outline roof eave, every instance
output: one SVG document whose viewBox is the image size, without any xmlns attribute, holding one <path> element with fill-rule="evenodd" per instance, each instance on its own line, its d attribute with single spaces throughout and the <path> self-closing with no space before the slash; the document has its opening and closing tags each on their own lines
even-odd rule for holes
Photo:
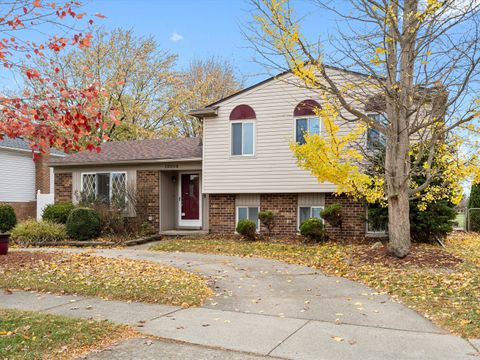
<svg viewBox="0 0 480 360">
<path fill-rule="evenodd" d="M 106 161 L 100 161 L 78 162 L 64 162 L 60 161 L 56 162 L 49 162 L 49 167 L 75 167 L 79 166 L 112 165 L 124 165 L 147 164 L 165 163 L 176 162 L 191 162 L 202 161 L 202 157 L 197 157 L 193 158 L 178 158 L 160 159 L 128 160 Z"/>
<path fill-rule="evenodd" d="M 188 114 L 195 117 L 200 118 L 216 117 L 218 114 L 218 106 L 214 106 L 216 107 L 207 107 L 199 109 L 193 110 L 191 110 Z"/>
</svg>

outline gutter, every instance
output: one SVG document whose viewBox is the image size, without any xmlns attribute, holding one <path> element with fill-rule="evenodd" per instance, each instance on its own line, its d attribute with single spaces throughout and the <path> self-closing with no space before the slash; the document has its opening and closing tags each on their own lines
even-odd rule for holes
<svg viewBox="0 0 480 360">
<path fill-rule="evenodd" d="M 56 162 L 49 162 L 48 166 L 53 167 L 78 166 L 84 166 L 107 165 L 117 165 L 148 164 L 167 163 L 178 162 L 201 162 L 203 158 L 184 158 L 180 159 L 163 159 L 141 160 L 134 160 L 136 159 L 129 160 L 107 161 L 100 161 L 78 162 L 64 162 L 60 161 Z"/>
</svg>

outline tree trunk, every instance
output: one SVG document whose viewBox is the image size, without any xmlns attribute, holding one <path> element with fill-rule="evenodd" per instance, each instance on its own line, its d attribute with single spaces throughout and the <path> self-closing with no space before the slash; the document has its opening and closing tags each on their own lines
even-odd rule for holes
<svg viewBox="0 0 480 360">
<path fill-rule="evenodd" d="M 401 258 L 405 257 L 409 253 L 411 244 L 410 235 L 409 204 L 409 198 L 408 191 L 400 191 L 397 196 L 389 198 L 388 204 L 389 224 L 389 241 L 388 250 L 395 256 Z"/>
</svg>

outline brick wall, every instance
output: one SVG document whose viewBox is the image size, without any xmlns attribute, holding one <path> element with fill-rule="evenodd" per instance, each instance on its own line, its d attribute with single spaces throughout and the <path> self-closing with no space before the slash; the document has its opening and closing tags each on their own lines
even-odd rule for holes
<svg viewBox="0 0 480 360">
<path fill-rule="evenodd" d="M 275 226 L 273 230 L 273 235 L 277 237 L 282 236 L 294 236 L 297 232 L 297 228 L 298 194 L 260 194 L 260 211 L 269 210 L 273 212 L 275 217 Z M 333 194 L 329 193 L 325 195 L 325 205 L 336 203 L 342 204 L 342 209 L 344 222 L 341 234 L 339 228 L 332 228 L 326 222 L 326 229 L 327 233 L 331 238 L 340 239 L 338 238 L 361 240 L 365 238 L 365 207 L 362 203 L 346 196 L 336 196 Z M 210 194 L 209 217 L 210 230 L 212 233 L 227 234 L 232 234 L 235 230 L 235 194 Z M 262 233 L 267 231 L 261 227 Z"/>
<path fill-rule="evenodd" d="M 273 212 L 275 224 L 272 235 L 277 236 L 286 236 L 295 235 L 297 232 L 297 204 L 298 194 L 260 194 L 260 210 L 263 211 L 269 210 Z M 262 233 L 267 231 L 261 227 Z"/>
<path fill-rule="evenodd" d="M 50 156 L 49 154 L 40 154 L 40 156 L 35 162 L 35 171 L 36 191 L 40 190 L 42 194 L 46 194 L 50 193 L 50 170 L 48 166 L 48 163 Z"/>
<path fill-rule="evenodd" d="M 137 170 L 137 197 L 138 195 L 137 204 L 137 215 L 145 219 L 144 221 L 149 221 L 158 233 L 160 230 L 160 173 L 158 170 Z"/>
<path fill-rule="evenodd" d="M 30 218 L 35 218 L 36 216 L 36 201 L 33 201 L 29 202 L 0 202 L 1 205 L 10 205 L 14 208 L 17 219 L 17 221 L 21 221 Z"/>
<path fill-rule="evenodd" d="M 235 194 L 209 194 L 209 224 L 210 232 L 214 233 L 225 234 L 230 234 L 234 233 L 235 229 Z"/>
<path fill-rule="evenodd" d="M 54 185 L 55 201 L 56 203 L 61 202 L 72 202 L 72 173 L 59 173 L 54 175 Z"/>
<path fill-rule="evenodd" d="M 339 228 L 332 228 L 326 222 L 326 230 L 328 235 L 332 238 L 339 238 L 360 240 L 365 238 L 366 228 L 365 219 L 366 213 L 364 204 L 344 195 L 337 196 L 331 193 L 327 193 L 325 196 L 325 206 L 336 203 L 342 206 L 343 223 L 341 233 Z"/>
</svg>

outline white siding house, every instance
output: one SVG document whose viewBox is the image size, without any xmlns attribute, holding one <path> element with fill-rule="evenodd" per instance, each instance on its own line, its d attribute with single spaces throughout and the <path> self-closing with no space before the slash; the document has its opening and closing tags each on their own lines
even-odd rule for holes
<svg viewBox="0 0 480 360">
<path fill-rule="evenodd" d="M 49 156 L 40 156 L 40 159 L 34 162 L 32 152 L 27 142 L 22 139 L 16 139 L 4 138 L 0 143 L 0 204 L 8 204 L 13 206 L 16 212 L 17 218 L 22 219 L 36 216 L 37 194 L 37 190 L 41 190 L 42 194 L 53 193 L 53 169 L 47 167 L 45 163 Z M 50 155 L 56 157 L 62 157 L 63 153 L 53 150 Z"/>
</svg>

